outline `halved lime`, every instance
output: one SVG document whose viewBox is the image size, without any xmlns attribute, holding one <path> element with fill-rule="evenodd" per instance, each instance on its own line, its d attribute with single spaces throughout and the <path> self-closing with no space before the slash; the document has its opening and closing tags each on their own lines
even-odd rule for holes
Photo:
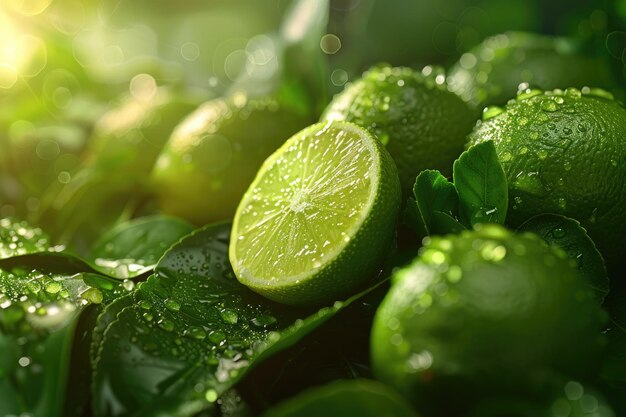
<svg viewBox="0 0 626 417">
<path fill-rule="evenodd" d="M 275 301 L 296 305 L 324 303 L 348 292 L 367 280 L 389 247 L 394 234 L 396 219 L 400 204 L 400 184 L 395 164 L 382 144 L 364 129 L 347 122 L 327 122 L 310 126 L 292 137 L 264 163 L 237 209 L 231 234 L 230 259 L 238 280 L 253 290 Z"/>
</svg>

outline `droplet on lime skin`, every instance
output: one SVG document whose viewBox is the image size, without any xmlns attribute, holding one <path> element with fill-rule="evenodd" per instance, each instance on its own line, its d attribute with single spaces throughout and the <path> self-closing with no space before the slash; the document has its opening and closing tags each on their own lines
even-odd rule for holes
<svg viewBox="0 0 626 417">
<path fill-rule="evenodd" d="M 340 120 L 354 123 L 370 131 L 383 143 L 396 163 L 404 193 L 407 197 L 411 192 L 416 177 L 423 169 L 438 169 L 446 175 L 451 174 L 451 167 L 454 160 L 462 151 L 466 136 L 475 122 L 478 112 L 448 90 L 445 81 L 446 77 L 442 69 L 427 66 L 421 72 L 405 67 L 393 67 L 382 65 L 371 68 L 334 98 L 322 115 L 322 120 Z"/>
<path fill-rule="evenodd" d="M 516 234 L 498 225 L 482 224 L 475 230 L 444 237 L 430 237 L 418 257 L 408 266 L 395 270 L 392 280 L 392 286 L 376 313 L 371 334 L 371 355 L 373 372 L 376 378 L 396 388 L 425 415 L 459 416 L 496 391 L 504 397 L 518 395 L 520 391 L 533 384 L 535 372 L 548 368 L 580 377 L 594 374 L 602 357 L 604 338 L 601 334 L 606 318 L 586 281 L 563 252 L 547 245 L 539 236 L 528 233 Z M 548 352 L 531 348 L 536 337 L 555 349 Z"/>
<path fill-rule="evenodd" d="M 623 176 L 624 164 L 623 139 L 626 134 L 626 109 L 618 102 L 611 99 L 611 94 L 593 91 L 589 88 L 549 91 L 523 100 L 515 99 L 506 104 L 502 115 L 478 124 L 469 136 L 469 145 L 488 140 L 493 141 L 507 177 L 510 195 L 524 198 L 524 205 L 517 203 L 514 198 L 509 201 L 511 209 L 506 223 L 515 228 L 527 220 L 541 213 L 555 213 L 578 220 L 592 238 L 605 260 L 610 274 L 621 270 L 619 247 L 626 246 L 626 231 L 621 227 L 626 198 L 626 190 L 619 181 Z M 521 120 L 528 120 L 525 125 Z"/>
<path fill-rule="evenodd" d="M 253 179 L 263 161 L 291 135 L 311 122 L 311 118 L 305 109 L 295 108 L 272 97 L 250 98 L 240 92 L 230 97 L 211 100 L 203 104 L 183 120 L 173 131 L 157 160 L 152 175 L 162 211 L 187 219 L 199 225 L 231 218 L 242 195 Z M 197 198 L 202 194 L 207 198 Z"/>
<path fill-rule="evenodd" d="M 553 89 L 564 85 L 581 88 L 586 85 L 598 85 L 604 87 L 613 87 L 615 83 L 607 62 L 590 57 L 569 39 L 521 32 L 508 32 L 489 37 L 469 52 L 462 55 L 459 61 L 451 69 L 447 79 L 451 90 L 468 102 L 478 107 L 503 104 L 517 93 L 517 100 L 524 100 L 542 95 L 544 89 Z M 590 94 L 593 89 L 568 88 L 560 93 L 576 100 L 583 94 Z M 552 106 L 548 105 L 548 113 Z"/>
<path fill-rule="evenodd" d="M 504 110 L 501 107 L 497 106 L 489 106 L 484 109 L 483 112 L 482 116 L 482 120 L 485 121 L 489 120 L 503 113 Z"/>
</svg>

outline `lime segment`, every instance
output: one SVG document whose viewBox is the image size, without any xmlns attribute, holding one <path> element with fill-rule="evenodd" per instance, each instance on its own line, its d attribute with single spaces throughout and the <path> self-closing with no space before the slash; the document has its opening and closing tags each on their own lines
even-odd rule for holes
<svg viewBox="0 0 626 417">
<path fill-rule="evenodd" d="M 326 301 L 345 292 L 367 277 L 392 237 L 400 199 L 399 181 L 395 165 L 382 145 L 364 129 L 345 122 L 328 122 L 314 125 L 296 134 L 265 162 L 240 204 L 235 217 L 231 239 L 230 256 L 237 277 L 244 284 L 269 298 L 290 304 L 313 304 Z"/>
</svg>

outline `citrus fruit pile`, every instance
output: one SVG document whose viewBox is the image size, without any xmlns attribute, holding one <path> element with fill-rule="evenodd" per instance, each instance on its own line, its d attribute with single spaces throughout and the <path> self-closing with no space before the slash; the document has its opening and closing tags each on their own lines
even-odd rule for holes
<svg viewBox="0 0 626 417">
<path fill-rule="evenodd" d="M 293 61 L 310 46 L 303 33 L 317 31 L 327 12 L 322 2 L 296 2 L 308 8 L 292 11 L 299 25 L 285 24 L 280 42 L 267 35 L 249 44 L 247 71 L 221 96 L 205 100 L 142 78 L 145 88 L 103 113 L 83 159 L 71 159 L 80 169 L 58 175 L 60 182 L 39 198 L 23 196 L 17 179 L 6 174 L 28 159 L 28 149 L 1 151 L 2 173 L 1 192 L 31 208 L 9 207 L 0 222 L 0 416 L 221 416 L 310 417 L 314 416 L 485 417 L 616 417 L 626 415 L 626 277 L 623 266 L 626 243 L 626 110 L 606 62 L 567 39 L 513 32 L 493 36 L 463 54 L 447 73 L 443 68 L 376 65 L 351 80 L 333 97 L 311 95 L 318 80 L 307 67 L 299 81 Z M 282 70 L 263 75 L 264 84 L 247 90 L 260 77 L 253 61 L 270 53 Z M 341 47 L 336 40 L 325 38 L 321 48 Z M 46 154 L 36 134 L 29 145 Z"/>
</svg>

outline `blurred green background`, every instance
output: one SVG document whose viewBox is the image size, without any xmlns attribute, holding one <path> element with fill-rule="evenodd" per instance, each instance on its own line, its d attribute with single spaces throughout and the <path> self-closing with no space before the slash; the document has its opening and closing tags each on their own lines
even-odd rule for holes
<svg viewBox="0 0 626 417">
<path fill-rule="evenodd" d="M 70 184 L 89 155 L 90 139 L 101 115 L 130 98 L 150 102 L 158 88 L 165 87 L 191 103 L 185 113 L 197 103 L 232 92 L 232 86 L 247 77 L 259 85 L 291 70 L 285 69 L 300 59 L 281 48 L 279 33 L 297 36 L 303 16 L 284 17 L 293 2 L 286 0 L 189 0 L 177 2 L 166 0 L 12 0 L 0 2 L 0 217 L 14 216 L 39 219 L 63 186 Z M 332 0 L 324 34 L 312 36 L 316 49 L 324 63 L 317 76 L 323 82 L 314 85 L 311 99 L 323 107 L 331 96 L 370 65 L 383 62 L 418 67 L 435 64 L 449 68 L 464 53 L 490 35 L 515 30 L 571 37 L 590 55 L 606 60 L 622 88 L 626 83 L 626 0 L 551 1 L 529 0 Z M 157 142 L 162 144 L 172 132 L 167 130 Z"/>
</svg>

